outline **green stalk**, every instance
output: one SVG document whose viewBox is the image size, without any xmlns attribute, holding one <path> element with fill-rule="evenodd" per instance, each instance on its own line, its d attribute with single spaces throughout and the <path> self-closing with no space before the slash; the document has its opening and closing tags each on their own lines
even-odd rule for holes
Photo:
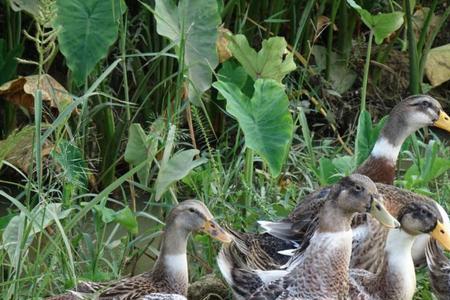
<svg viewBox="0 0 450 300">
<path fill-rule="evenodd" d="M 331 19 L 330 18 L 330 23 L 328 27 L 327 45 L 326 62 L 326 78 L 328 81 L 330 77 L 331 67 L 331 58 L 333 43 L 333 36 L 334 32 L 333 31 L 333 27 L 335 23 L 336 15 L 340 4 L 340 0 L 335 0 L 334 2 L 333 0 Z"/>
<path fill-rule="evenodd" d="M 253 183 L 253 168 L 254 154 L 252 149 L 248 148 L 246 148 L 245 152 L 244 173 L 244 179 L 246 187 L 245 200 L 245 210 L 246 212 L 247 208 L 251 207 L 251 199 Z"/>
<path fill-rule="evenodd" d="M 368 76 L 370 63 L 371 55 L 371 51 L 373 36 L 374 34 L 372 30 L 371 30 L 369 35 L 369 39 L 367 47 L 366 57 L 366 61 L 365 61 L 363 78 L 361 94 L 360 112 L 367 110 L 366 109 L 366 100 L 367 90 Z"/>
<path fill-rule="evenodd" d="M 129 100 L 129 90 L 127 72 L 126 48 L 127 26 L 127 11 L 124 16 L 124 21 L 120 22 L 121 26 L 121 30 L 120 47 L 122 63 L 123 72 L 124 90 L 125 103 L 126 107 L 126 111 L 127 121 L 129 122 L 131 118 L 131 112 Z"/>
<path fill-rule="evenodd" d="M 417 46 L 414 34 L 412 20 L 411 9 L 409 0 L 404 0 L 407 26 L 408 54 L 409 52 L 409 81 L 410 79 L 409 90 L 412 95 L 419 94 L 421 89 L 420 84 L 421 82 L 419 76 L 420 76 L 419 67 L 419 62 L 417 52 Z"/>
</svg>

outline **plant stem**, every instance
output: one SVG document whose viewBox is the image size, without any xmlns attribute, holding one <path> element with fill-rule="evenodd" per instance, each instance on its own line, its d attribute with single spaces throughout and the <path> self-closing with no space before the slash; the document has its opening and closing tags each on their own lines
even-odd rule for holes
<svg viewBox="0 0 450 300">
<path fill-rule="evenodd" d="M 370 63 L 371 55 L 371 49 L 373 37 L 373 31 L 371 30 L 369 35 L 369 39 L 367 47 L 366 58 L 364 69 L 363 80 L 361 93 L 360 112 L 365 111 L 366 109 L 366 100 L 367 90 L 368 76 Z"/>
<path fill-rule="evenodd" d="M 245 200 L 245 208 L 246 208 L 250 207 L 251 203 L 252 188 L 253 176 L 253 161 L 254 157 L 253 150 L 249 148 L 246 148 L 245 152 L 244 173 L 244 178 L 246 187 Z"/>
<path fill-rule="evenodd" d="M 409 86 L 409 90 L 412 95 L 420 94 L 419 62 L 417 52 L 417 45 L 415 39 L 413 28 L 411 10 L 410 4 L 409 0 L 404 0 L 407 26 L 408 54 L 409 52 L 409 79 L 410 83 Z"/>
</svg>

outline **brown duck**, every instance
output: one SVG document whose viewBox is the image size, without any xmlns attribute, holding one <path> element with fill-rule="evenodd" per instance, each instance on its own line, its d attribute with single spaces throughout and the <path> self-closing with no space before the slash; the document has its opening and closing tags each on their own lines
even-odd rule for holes
<svg viewBox="0 0 450 300">
<path fill-rule="evenodd" d="M 161 251 L 152 271 L 128 278 L 112 283 L 102 284 L 84 283 L 78 286 L 77 290 L 63 295 L 49 298 L 47 299 L 56 300 L 83 299 L 83 297 L 98 299 L 157 299 L 163 297 L 162 299 L 182 299 L 187 296 L 188 280 L 188 265 L 186 249 L 188 238 L 191 232 L 203 232 L 220 241 L 226 243 L 231 242 L 231 237 L 215 222 L 213 217 L 209 210 L 202 202 L 195 200 L 187 200 L 182 202 L 172 209 L 167 218 L 166 225 L 162 240 Z"/>
</svg>

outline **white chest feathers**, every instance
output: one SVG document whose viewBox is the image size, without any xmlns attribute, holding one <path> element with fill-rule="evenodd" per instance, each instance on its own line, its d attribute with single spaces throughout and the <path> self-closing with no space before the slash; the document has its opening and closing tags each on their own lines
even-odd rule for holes
<svg viewBox="0 0 450 300">
<path fill-rule="evenodd" d="M 164 259 L 165 266 L 169 272 L 170 273 L 174 275 L 178 275 L 178 276 L 182 275 L 187 277 L 188 275 L 188 271 L 187 258 L 186 254 L 178 254 L 176 255 L 166 255 Z"/>
<path fill-rule="evenodd" d="M 415 270 L 411 252 L 412 247 L 415 237 L 400 229 L 391 229 L 389 232 L 386 244 L 386 249 L 390 275 L 398 281 L 400 288 L 405 299 L 412 299 L 416 288 L 416 281 Z"/>
<path fill-rule="evenodd" d="M 382 138 L 377 141 L 372 150 L 371 154 L 373 157 L 380 158 L 384 158 L 391 161 L 395 162 L 397 160 L 401 147 L 401 145 L 396 146 L 392 144 L 385 138 Z"/>
</svg>

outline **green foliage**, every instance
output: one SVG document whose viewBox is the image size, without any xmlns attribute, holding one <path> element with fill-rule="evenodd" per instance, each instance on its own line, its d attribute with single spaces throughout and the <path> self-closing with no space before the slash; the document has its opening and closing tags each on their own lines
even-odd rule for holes
<svg viewBox="0 0 450 300">
<path fill-rule="evenodd" d="M 124 158 L 130 165 L 134 166 L 138 165 L 144 161 L 146 161 L 145 167 L 138 171 L 137 175 L 139 180 L 142 185 L 147 186 L 149 179 L 149 174 L 153 161 L 158 149 L 159 140 L 162 133 L 161 128 L 157 128 L 152 131 L 148 134 L 145 133 L 140 124 L 135 123 L 131 125 L 129 129 L 129 133 L 127 145 L 125 151 Z"/>
<path fill-rule="evenodd" d="M 158 201 L 161 197 L 167 190 L 170 186 L 172 184 L 188 175 L 190 171 L 207 161 L 206 158 L 201 158 L 194 160 L 194 157 L 198 155 L 199 151 L 195 149 L 191 149 L 189 150 L 185 150 L 177 153 L 167 160 L 162 162 L 156 181 L 155 186 L 156 194 L 155 199 Z"/>
<path fill-rule="evenodd" d="M 101 204 L 97 205 L 93 208 L 99 215 L 103 223 L 106 224 L 113 222 L 117 222 L 125 228 L 132 234 L 138 234 L 138 223 L 135 215 L 128 206 L 118 211 L 115 211 L 105 206 L 105 202 Z"/>
<path fill-rule="evenodd" d="M 52 151 L 52 155 L 55 160 L 59 164 L 63 171 L 64 172 L 60 175 L 64 177 L 64 181 L 80 188 L 85 189 L 87 188 L 87 179 L 88 175 L 87 168 L 86 164 L 82 157 L 82 154 L 80 150 L 77 146 L 70 142 L 65 140 L 61 140 L 58 144 L 58 151 Z"/>
<path fill-rule="evenodd" d="M 286 75 L 296 69 L 296 66 L 293 60 L 293 53 L 287 53 L 287 44 L 284 38 L 280 37 L 274 37 L 263 41 L 261 50 L 258 52 L 251 48 L 246 37 L 241 34 L 228 36 L 230 42 L 228 47 L 234 56 L 240 63 L 249 75 L 255 80 L 259 78 L 272 79 L 280 83 Z"/>
<path fill-rule="evenodd" d="M 7 252 L 12 263 L 16 266 L 22 255 L 27 255 L 28 251 L 28 248 L 36 235 L 52 224 L 57 220 L 65 219 L 73 209 L 71 208 L 64 210 L 62 209 L 62 205 L 58 203 L 51 203 L 49 204 L 45 204 L 37 205 L 31 212 L 27 213 L 23 211 L 18 215 L 12 218 L 4 230 L 2 237 L 2 246 Z"/>
<path fill-rule="evenodd" d="M 347 3 L 355 9 L 360 14 L 362 21 L 374 32 L 375 38 L 375 42 L 380 45 L 386 37 L 397 30 L 402 26 L 403 22 L 403 12 L 382 13 L 375 15 L 371 14 L 360 6 L 353 0 L 347 0 Z"/>
<path fill-rule="evenodd" d="M 288 153 L 292 138 L 293 130 L 293 124 L 292 117 L 288 109 L 289 102 L 282 86 L 274 80 L 266 79 L 259 79 L 255 81 L 253 97 L 250 99 L 240 91 L 238 87 L 232 83 L 218 81 L 212 85 L 227 99 L 227 111 L 238 120 L 240 126 L 244 133 L 246 146 L 253 150 L 261 156 L 268 165 L 272 176 L 278 176 L 284 163 Z"/>
<path fill-rule="evenodd" d="M 342 94 L 350 89 L 353 85 L 357 77 L 357 73 L 350 69 L 344 59 L 335 52 L 331 51 L 330 58 L 330 73 L 329 80 L 331 84 L 333 89 L 340 94 Z M 326 48 L 322 46 L 315 45 L 312 49 L 311 54 L 314 56 L 318 71 L 324 71 L 326 68 L 326 56 L 327 58 Z"/>
<path fill-rule="evenodd" d="M 195 103 L 199 103 L 200 96 L 211 86 L 211 80 L 212 70 L 217 66 L 218 62 L 216 48 L 217 28 L 221 22 L 218 10 L 217 1 L 189 0 L 180 1 L 177 8 L 173 0 L 155 0 L 155 17 L 157 24 L 157 33 L 170 39 L 173 43 L 179 47 L 184 47 L 181 53 L 184 54 L 181 63 L 185 64 L 188 70 L 189 86 L 189 99 Z"/>
<path fill-rule="evenodd" d="M 92 0 L 57 0 L 56 4 L 58 11 L 55 23 L 56 27 L 61 27 L 58 33 L 58 39 L 61 51 L 64 55 L 67 61 L 67 65 L 72 72 L 75 80 L 79 83 L 84 83 L 87 76 L 91 73 L 98 62 L 107 55 L 109 48 L 117 39 L 119 20 L 125 9 L 125 5 L 123 0 L 102 1 Z"/>
<path fill-rule="evenodd" d="M 417 190 L 429 194 L 430 192 L 428 187 L 429 183 L 445 173 L 450 169 L 450 160 L 439 156 L 439 152 L 442 147 L 440 143 L 432 139 L 425 147 L 425 155 L 423 159 L 415 160 L 412 166 L 409 167 L 404 176 L 404 181 L 401 181 L 406 188 L 412 190 Z"/>
</svg>

